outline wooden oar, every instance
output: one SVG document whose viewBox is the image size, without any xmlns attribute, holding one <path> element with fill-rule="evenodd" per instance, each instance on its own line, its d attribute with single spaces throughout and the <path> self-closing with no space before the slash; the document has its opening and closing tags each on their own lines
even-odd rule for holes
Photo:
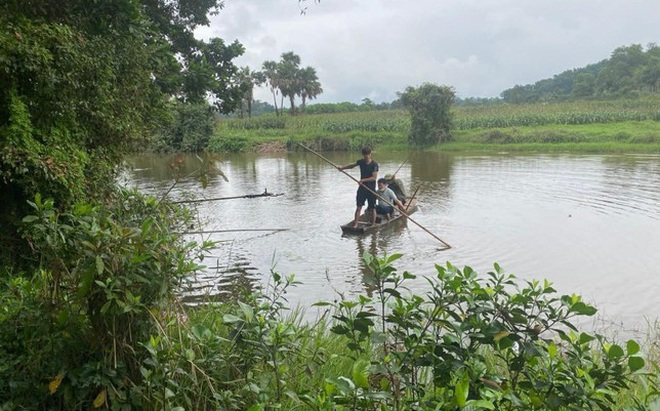
<svg viewBox="0 0 660 411">
<path fill-rule="evenodd" d="M 375 192 L 348 173 L 342 169 L 337 165 L 317 152 L 308 147 L 307 147 L 300 143 L 297 144 L 325 161 L 346 175 L 354 181 L 360 185 L 364 187 L 373 194 L 384 201 L 387 204 L 395 208 L 395 206 L 380 196 Z M 439 249 L 440 251 L 445 250 L 451 248 L 451 246 L 443 240 L 436 235 L 431 232 L 413 219 L 405 212 L 399 210 L 405 217 L 436 239 L 442 243 L 446 247 Z"/>
</svg>

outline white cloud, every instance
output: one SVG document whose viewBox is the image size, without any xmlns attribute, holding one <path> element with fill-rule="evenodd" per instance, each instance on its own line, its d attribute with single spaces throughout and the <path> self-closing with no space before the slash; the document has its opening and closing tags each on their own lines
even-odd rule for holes
<svg viewBox="0 0 660 411">
<path fill-rule="evenodd" d="M 278 60 L 283 52 L 292 51 L 301 56 L 302 65 L 315 67 L 324 89 L 319 102 L 359 101 L 366 96 L 375 101 L 390 101 L 406 87 L 431 82 L 453 86 L 461 97 L 492 97 L 517 84 L 526 84 L 608 58 L 615 48 L 632 44 L 660 43 L 660 25 L 655 21 L 660 14 L 660 0 L 559 0 L 553 1 L 507 0 L 418 0 L 412 3 L 395 0 L 323 0 L 320 4 L 309 0 L 303 4 L 308 13 L 301 15 L 298 0 L 227 0 L 221 13 L 212 19 L 211 27 L 200 29 L 197 34 L 203 38 L 220 37 L 228 41 L 239 40 L 246 48 L 246 53 L 236 63 L 258 69 L 265 60 Z M 268 90 L 257 91 L 256 97 L 270 102 Z"/>
</svg>

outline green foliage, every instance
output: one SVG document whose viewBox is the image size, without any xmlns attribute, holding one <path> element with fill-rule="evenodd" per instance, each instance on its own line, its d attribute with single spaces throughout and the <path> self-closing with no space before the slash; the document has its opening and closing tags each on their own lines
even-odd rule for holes
<svg viewBox="0 0 660 411">
<path fill-rule="evenodd" d="M 119 208 L 104 211 L 85 205 L 73 217 L 56 213 L 49 202 L 34 201 L 38 213 L 27 219 L 35 244 L 51 244 L 44 248 L 44 268 L 30 280 L 20 277 L 3 278 L 0 288 L 0 405 L 5 409 L 83 409 L 98 408 L 154 410 L 197 409 L 249 410 L 298 409 L 321 410 L 477 410 L 618 410 L 623 400 L 631 410 L 651 410 L 658 388 L 654 370 L 643 356 L 644 349 L 633 339 L 621 344 L 595 333 L 581 332 L 573 321 L 597 311 L 576 295 L 558 296 L 548 281 L 519 281 L 497 267 L 483 278 L 467 267 L 436 266 L 437 276 L 427 279 L 429 292 L 424 296 L 410 294 L 405 285 L 416 277 L 408 272 L 399 273 L 393 264 L 401 257 L 400 253 L 378 258 L 365 254 L 373 296 L 318 304 L 334 316 L 329 324 L 324 316 L 315 324 L 307 325 L 288 310 L 287 291 L 298 283 L 273 271 L 266 289 L 236 295 L 233 301 L 183 308 L 167 302 L 168 289 L 195 266 L 185 257 L 194 250 L 172 246 L 180 240 L 160 228 L 168 212 L 150 200 L 128 196 Z M 143 210 L 135 215 L 126 209 Z M 66 239 L 80 233 L 81 239 Z M 144 231 L 155 231 L 153 239 Z"/>
<path fill-rule="evenodd" d="M 283 116 L 279 117 L 267 116 L 262 116 L 248 120 L 231 119 L 220 121 L 220 129 L 225 127 L 232 130 L 284 129 L 293 131 L 298 130 L 303 130 L 307 132 L 328 133 L 338 134 L 359 131 L 378 133 L 385 132 L 396 132 L 405 133 L 410 125 L 409 115 L 403 111 L 370 111 L 372 112 L 345 113 L 289 117 Z"/>
<path fill-rule="evenodd" d="M 282 106 L 278 112 L 277 103 L 277 97 L 280 93 L 282 98 L 288 98 L 290 103 L 290 116 L 296 115 L 295 97 L 299 95 L 302 99 L 302 111 L 304 112 L 307 99 L 314 99 L 323 92 L 322 88 L 314 68 L 310 67 L 300 68 L 301 58 L 293 52 L 286 52 L 282 54 L 279 62 L 271 61 L 265 61 L 262 66 L 263 70 L 261 77 L 268 85 L 273 96 L 275 111 L 277 115 L 282 115 Z"/>
<path fill-rule="evenodd" d="M 212 138 L 207 150 L 214 153 L 234 153 L 247 151 L 247 150 L 252 147 L 250 140 L 246 137 L 241 135 L 228 136 L 223 135 L 219 136 L 215 136 Z"/>
<path fill-rule="evenodd" d="M 80 203 L 69 213 L 56 210 L 52 200 L 42 200 L 39 194 L 31 204 L 35 213 L 24 218 L 24 235 L 32 248 L 40 269 L 30 278 L 19 276 L 4 276 L 0 288 L 0 295 L 6 307 L 0 314 L 0 363 L 8 365 L 0 368 L 0 405 L 5 409 L 7 403 L 17 408 L 81 409 L 106 404 L 138 404 L 142 400 L 132 387 L 140 382 L 140 365 L 145 354 L 138 345 L 156 331 L 158 314 L 172 306 L 173 293 L 189 274 L 201 268 L 190 258 L 208 246 L 184 241 L 175 231 L 186 227 L 190 217 L 183 212 L 132 192 L 122 192 L 112 205 L 104 207 Z"/>
<path fill-rule="evenodd" d="M 359 105 L 351 102 L 331 103 L 319 103 L 307 106 L 306 113 L 312 114 L 335 113 L 360 112 L 361 111 L 388 110 L 397 109 L 399 105 L 398 101 L 390 103 L 384 102 L 375 104 L 368 99 L 363 99 L 363 103 Z"/>
<path fill-rule="evenodd" d="M 54 199 L 59 208 L 68 209 L 77 202 L 103 200 L 112 194 L 122 156 L 141 147 L 153 130 L 163 123 L 164 104 L 174 98 L 186 101 L 205 101 L 208 92 L 213 96 L 218 110 L 230 113 L 238 102 L 241 94 L 232 81 L 237 69 L 231 61 L 243 52 L 242 46 L 236 42 L 226 46 L 221 39 L 212 39 L 207 43 L 194 39 L 193 31 L 198 25 L 209 23 L 206 14 L 219 9 L 223 3 L 213 0 L 174 1 L 166 3 L 122 0 L 96 4 L 77 0 L 29 2 L 11 0 L 5 3 L 0 18 L 0 74 L 0 191 L 7 194 L 0 206 L 0 224 L 6 228 L 0 236 L 0 261 L 19 267 L 25 264 L 21 257 L 28 254 L 16 233 L 19 222 L 28 211 L 26 202 L 37 193 Z M 205 136 L 198 133 L 181 138 L 181 149 L 194 150 L 206 145 L 208 130 Z M 178 127 L 190 129 L 190 125 L 183 124 Z"/>
<path fill-rule="evenodd" d="M 411 118 L 411 126 L 408 139 L 409 143 L 414 146 L 425 147 L 452 140 L 451 139 L 450 130 L 452 126 L 450 109 L 455 96 L 453 89 L 449 87 L 427 83 L 417 88 L 409 87 L 400 95 L 400 99 L 403 105 L 409 109 Z"/>
<path fill-rule="evenodd" d="M 287 121 L 285 117 L 262 116 L 257 118 L 246 120 L 231 120 L 227 121 L 227 125 L 230 129 L 241 130 L 271 129 L 285 129 Z"/>
<path fill-rule="evenodd" d="M 401 255 L 392 255 L 379 259 L 365 254 L 365 261 L 371 271 L 375 298 L 359 297 L 357 301 L 342 301 L 335 303 L 337 324 L 330 330 L 346 338 L 348 347 L 358 359 L 369 352 L 371 365 L 329 381 L 335 387 L 333 399 L 340 404 L 352 404 L 352 409 L 373 409 L 384 406 L 390 409 L 453 410 L 458 408 L 512 410 L 610 410 L 616 406 L 616 393 L 629 387 L 633 377 L 645 366 L 638 344 L 631 339 L 623 346 L 610 342 L 602 335 L 580 332 L 572 321 L 578 317 L 594 315 L 597 310 L 575 295 L 555 296 L 555 291 L 549 282 L 527 281 L 519 287 L 514 276 L 504 274 L 498 265 L 483 280 L 467 266 L 463 271 L 451 265 L 437 266 L 437 278 L 427 279 L 430 290 L 426 298 L 404 294 L 404 283 L 415 276 L 409 273 L 398 274 L 392 263 Z M 651 400 L 647 397 L 638 399 L 637 405 L 641 410 Z M 368 386 L 364 385 L 365 376 L 372 383 Z"/>
<path fill-rule="evenodd" d="M 238 79 L 234 84 L 233 79 L 238 77 L 239 70 L 231 61 L 244 53 L 244 48 L 237 40 L 227 46 L 222 39 L 212 38 L 207 44 L 196 40 L 191 42 L 196 46 L 193 53 L 189 54 L 186 68 L 183 72 L 183 87 L 179 97 L 184 101 L 195 104 L 205 104 L 209 93 L 211 95 L 213 104 L 219 112 L 227 114 L 232 112 L 240 105 L 244 92 Z"/>
<path fill-rule="evenodd" d="M 644 98 L 517 105 L 503 104 L 479 105 L 463 104 L 452 108 L 452 143 L 440 146 L 444 150 L 493 150 L 492 144 L 509 144 L 508 149 L 545 151 L 552 150 L 625 151 L 657 151 L 657 121 L 660 117 L 657 97 L 648 96 Z M 288 148 L 295 150 L 299 141 L 322 150 L 351 150 L 365 144 L 381 148 L 385 145 L 391 149 L 405 149 L 407 132 L 411 129 L 411 115 L 404 110 L 373 110 L 356 112 L 294 116 L 260 116 L 249 120 L 233 119 L 224 119 L 219 122 L 208 149 L 216 151 L 248 151 L 262 143 L 272 141 L 286 142 Z"/>
<path fill-rule="evenodd" d="M 616 48 L 612 53 L 611 57 L 600 62 L 578 69 L 569 70 L 559 74 L 550 79 L 544 79 L 529 85 L 517 85 L 500 93 L 504 102 L 517 104 L 526 103 L 563 101 L 572 99 L 626 97 L 634 97 L 640 94 L 654 94 L 660 92 L 660 47 L 651 42 L 645 49 L 638 44 Z"/>
<path fill-rule="evenodd" d="M 239 296 L 234 304 L 223 306 L 206 306 L 190 312 L 190 321 L 181 322 L 171 319 L 170 326 L 157 336 L 152 337 L 146 346 L 150 354 L 141 368 L 144 378 L 145 397 L 149 402 L 148 408 L 159 409 L 204 409 L 245 410 L 284 409 L 300 401 L 297 392 L 304 396 L 302 387 L 322 384 L 322 376 L 318 375 L 319 367 L 325 363 L 326 343 L 331 341 L 312 334 L 309 326 L 301 325 L 294 315 L 287 317 L 286 294 L 288 289 L 297 284 L 291 276 L 284 278 L 274 271 L 271 275 L 272 281 L 267 290 Z"/>
<path fill-rule="evenodd" d="M 285 296 L 288 288 L 297 284 L 293 276 L 282 278 L 278 273 L 272 272 L 272 290 L 268 293 L 262 294 L 250 299 L 246 303 L 238 301 L 239 309 L 238 315 L 228 314 L 223 317 L 224 324 L 229 326 L 229 336 L 232 347 L 233 364 L 238 378 L 244 378 L 260 369 L 261 373 L 254 390 L 260 406 L 266 409 L 282 402 L 288 383 L 293 375 L 286 363 L 287 356 L 301 354 L 299 344 L 301 335 L 294 323 L 284 320 L 283 312 L 287 310 Z"/>
<path fill-rule="evenodd" d="M 247 112 L 247 117 L 251 119 L 253 111 L 253 91 L 255 86 L 258 86 L 266 82 L 266 79 L 264 73 L 257 71 L 251 71 L 249 67 L 242 67 L 238 73 L 238 79 L 240 86 L 240 90 L 242 94 L 239 115 L 240 118 L 244 118 L 244 113 Z M 261 104 L 260 110 L 264 108 L 263 102 Z"/>
<path fill-rule="evenodd" d="M 203 151 L 207 146 L 213 132 L 213 128 L 215 123 L 214 116 L 210 108 L 207 104 L 195 104 L 173 103 L 171 111 L 172 115 L 171 121 L 163 125 L 161 131 L 157 136 L 155 146 L 156 150 L 163 151 L 198 152 Z"/>
</svg>

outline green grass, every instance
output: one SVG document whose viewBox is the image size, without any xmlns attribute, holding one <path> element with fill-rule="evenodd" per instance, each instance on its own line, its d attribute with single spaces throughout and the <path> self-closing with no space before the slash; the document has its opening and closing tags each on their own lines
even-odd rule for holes
<svg viewBox="0 0 660 411">
<path fill-rule="evenodd" d="M 660 121 L 628 121 L 620 123 L 573 125 L 557 125 L 514 127 L 508 128 L 459 130 L 454 132 L 454 142 L 439 146 L 439 150 L 448 151 L 471 150 L 485 151 L 494 149 L 516 151 L 567 151 L 590 152 L 660 152 Z"/>
<path fill-rule="evenodd" d="M 544 104 L 455 107 L 453 111 L 454 119 L 453 142 L 436 146 L 437 150 L 448 151 L 476 150 L 481 151 L 525 151 L 634 152 L 660 152 L 660 95 L 631 100 L 589 101 Z M 389 150 L 408 150 L 407 136 L 410 125 L 410 115 L 404 110 L 287 116 L 266 115 L 247 120 L 233 119 L 219 121 L 208 151 L 250 151 L 262 143 L 281 141 L 292 151 L 299 141 L 323 150 L 355 150 L 366 144 Z"/>
</svg>

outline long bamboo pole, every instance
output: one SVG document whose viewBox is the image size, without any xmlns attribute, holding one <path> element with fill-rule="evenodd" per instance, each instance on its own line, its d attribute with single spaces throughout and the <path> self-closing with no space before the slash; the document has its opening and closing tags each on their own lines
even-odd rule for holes
<svg viewBox="0 0 660 411">
<path fill-rule="evenodd" d="M 387 204 L 395 208 L 395 206 L 384 199 L 375 192 L 348 173 L 335 164 L 331 161 L 323 156 L 319 153 L 304 145 L 300 143 L 297 144 L 325 161 L 343 173 L 354 181 L 362 186 L 382 200 Z M 430 231 L 410 217 L 406 212 L 399 210 L 404 216 L 416 225 L 436 239 L 442 243 L 446 247 L 439 249 L 442 251 L 451 248 L 451 246 L 439 237 Z"/>
<path fill-rule="evenodd" d="M 419 185 L 414 192 L 412 196 L 408 202 L 407 207 L 406 205 L 405 211 L 407 211 L 409 207 L 412 203 L 412 202 L 415 198 L 421 186 L 422 185 Z"/>
<path fill-rule="evenodd" d="M 404 165 L 408 162 L 409 159 L 411 154 L 409 154 L 401 165 L 400 165 L 392 176 L 392 180 L 393 179 L 395 178 L 397 174 L 403 166 Z"/>
<path fill-rule="evenodd" d="M 266 190 L 264 193 L 258 194 L 250 194 L 238 196 L 222 197 L 209 198 L 205 199 L 185 200 L 176 201 L 172 202 L 173 204 L 192 203 L 197 203 L 214 201 L 218 201 L 236 199 L 249 199 L 261 197 L 273 197 L 282 196 L 284 193 L 277 193 L 279 194 L 272 193 L 268 193 Z"/>
<path fill-rule="evenodd" d="M 219 233 L 242 232 L 277 232 L 288 231 L 288 228 L 264 228 L 262 229 L 231 229 L 213 230 L 195 231 L 191 231 L 180 234 L 210 234 Z"/>
</svg>

